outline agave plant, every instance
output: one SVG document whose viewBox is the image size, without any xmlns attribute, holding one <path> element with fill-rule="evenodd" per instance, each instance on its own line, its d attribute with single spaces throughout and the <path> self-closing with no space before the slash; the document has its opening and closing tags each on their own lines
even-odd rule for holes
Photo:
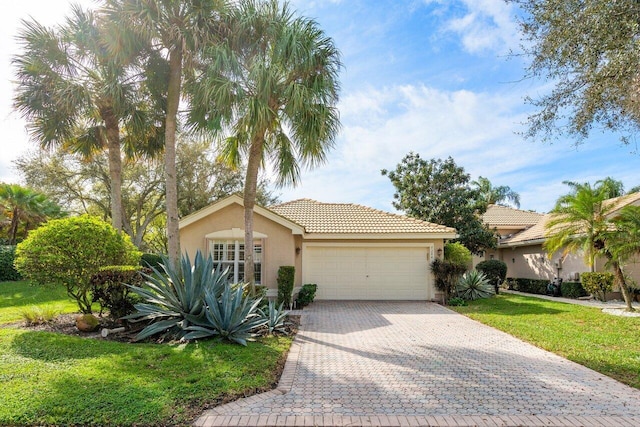
<svg viewBox="0 0 640 427">
<path fill-rule="evenodd" d="M 284 328 L 286 317 L 288 312 L 283 309 L 283 304 L 281 303 L 278 307 L 274 301 L 269 301 L 268 305 L 265 310 L 262 309 L 258 309 L 258 312 L 261 317 L 266 320 L 265 325 L 269 334 L 272 334 L 274 331 L 285 332 Z"/>
<path fill-rule="evenodd" d="M 261 317 L 257 312 L 257 308 L 262 298 L 255 299 L 243 295 L 244 286 L 233 286 L 227 283 L 224 287 L 219 298 L 214 291 L 207 291 L 205 295 L 206 306 L 205 311 L 205 321 L 199 321 L 197 325 L 191 325 L 186 328 L 189 332 L 184 336 L 186 340 L 213 337 L 217 336 L 246 346 L 248 340 L 255 336 L 254 331 L 265 324 L 267 320 Z"/>
<path fill-rule="evenodd" d="M 472 270 L 465 273 L 459 280 L 456 287 L 457 293 L 459 297 L 465 300 L 473 300 L 490 297 L 495 294 L 494 287 L 489 282 L 484 274 L 476 270 Z"/>
<path fill-rule="evenodd" d="M 134 305 L 136 312 L 123 318 L 132 322 L 151 321 L 134 339 L 139 340 L 158 334 L 163 333 L 175 338 L 185 336 L 188 326 L 201 323 L 205 320 L 205 295 L 210 294 L 215 297 L 222 294 L 223 290 L 228 284 L 228 270 L 216 269 L 211 255 L 205 258 L 199 250 L 192 265 L 188 255 L 183 256 L 179 267 L 175 269 L 171 267 L 166 257 L 160 265 L 160 269 L 152 268 L 153 274 L 149 275 L 143 274 L 146 280 L 145 287 L 131 286 L 131 289 L 145 301 Z"/>
</svg>

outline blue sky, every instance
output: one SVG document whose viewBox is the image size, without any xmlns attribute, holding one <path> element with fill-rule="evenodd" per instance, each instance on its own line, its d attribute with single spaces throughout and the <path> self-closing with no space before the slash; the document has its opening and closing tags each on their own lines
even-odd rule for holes
<svg viewBox="0 0 640 427">
<path fill-rule="evenodd" d="M 402 1 L 320 0 L 312 1 L 294 0 L 291 5 L 301 13 L 315 19 L 341 50 L 345 67 L 341 75 L 341 97 L 339 106 L 343 127 L 326 164 L 312 171 L 304 171 L 299 187 L 280 189 L 281 199 L 308 198 L 329 202 L 352 202 L 392 211 L 393 186 L 380 173 L 381 168 L 392 169 L 411 150 L 426 159 L 451 157 L 474 178 L 486 176 L 496 185 L 508 185 L 521 194 L 521 208 L 543 212 L 549 210 L 558 196 L 566 192 L 565 180 L 591 182 L 609 176 L 622 180 L 627 188 L 640 184 L 636 168 L 640 159 L 635 146 L 622 146 L 615 135 L 594 132 L 583 145 L 576 148 L 571 140 L 561 139 L 551 144 L 525 140 L 517 134 L 530 109 L 523 102 L 525 95 L 535 96 L 548 90 L 549 82 L 522 80 L 527 58 L 509 56 L 510 49 L 517 51 L 520 44 L 515 9 L 501 0 L 442 0 Z M 23 0 L 1 16 L 0 123 L 3 133 L 0 180 L 17 181 L 10 162 L 27 149 L 35 147 L 24 132 L 24 124 L 10 110 L 11 86 L 10 55 L 17 51 L 13 41 L 20 19 L 31 15 L 45 23 L 56 23 L 70 9 L 66 0 L 47 1 Z M 79 3 L 91 6 L 90 0 Z"/>
</svg>

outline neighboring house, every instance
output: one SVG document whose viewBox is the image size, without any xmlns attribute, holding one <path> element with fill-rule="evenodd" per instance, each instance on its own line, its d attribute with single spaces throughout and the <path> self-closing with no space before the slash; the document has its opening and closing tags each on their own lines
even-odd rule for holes
<svg viewBox="0 0 640 427">
<path fill-rule="evenodd" d="M 277 272 L 280 266 L 293 265 L 296 269 L 296 287 L 307 282 L 318 284 L 316 299 L 390 300 L 429 300 L 435 298 L 435 290 L 429 265 L 434 258 L 442 255 L 444 241 L 457 237 L 455 229 L 354 204 L 323 203 L 306 199 L 301 199 L 267 208 L 258 206 L 254 207 L 254 251 L 256 263 L 256 282 L 273 290 L 277 289 Z M 197 250 L 212 254 L 215 261 L 230 267 L 235 281 L 241 281 L 243 276 L 244 244 L 244 211 L 242 198 L 234 195 L 219 201 L 182 219 L 180 223 L 180 240 L 182 249 L 192 257 Z"/>
<path fill-rule="evenodd" d="M 559 277 L 567 281 L 579 280 L 579 273 L 591 271 L 589 266 L 585 263 L 583 253 L 569 254 L 563 257 L 561 252 L 556 252 L 550 257 L 542 248 L 545 238 L 545 226 L 551 215 L 518 210 L 503 206 L 491 205 L 483 216 L 483 221 L 492 228 L 496 229 L 500 237 L 497 251 L 487 251 L 484 258 L 499 259 L 505 262 L 508 268 L 507 277 L 551 280 L 555 277 Z M 634 193 L 604 201 L 610 205 L 614 205 L 610 216 L 614 218 L 622 207 L 629 205 L 640 205 L 640 193 Z M 625 272 L 640 283 L 640 263 L 632 263 L 625 268 Z M 596 271 L 606 271 L 605 259 L 597 259 L 594 267 Z"/>
</svg>

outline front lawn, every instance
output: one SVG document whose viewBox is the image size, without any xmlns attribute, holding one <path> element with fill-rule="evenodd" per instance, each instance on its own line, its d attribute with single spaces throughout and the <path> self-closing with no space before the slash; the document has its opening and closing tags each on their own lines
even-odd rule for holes
<svg viewBox="0 0 640 427">
<path fill-rule="evenodd" d="M 51 308 L 60 313 L 73 313 L 78 311 L 77 304 L 66 295 L 66 290 L 62 287 L 50 287 L 34 286 L 25 281 L 16 281 L 14 282 L 0 282 L 0 324 L 18 321 L 22 320 L 22 311 L 34 306 L 42 308 Z"/>
<path fill-rule="evenodd" d="M 475 301 L 464 307 L 449 307 L 471 318 L 498 329 L 611 377 L 636 388 L 640 388 L 640 317 L 620 317 L 602 313 L 599 309 L 516 295 L 503 294 L 493 298 Z"/>
<path fill-rule="evenodd" d="M 0 425 L 40 425 L 44 424 L 69 425 L 188 425 L 205 409 L 226 400 L 270 388 L 277 380 L 277 374 L 291 343 L 291 338 L 267 338 L 244 347 L 238 345 L 215 343 L 208 341 L 181 345 L 131 344 L 83 338 L 0 325 Z M 17 296 L 19 288 L 25 285 L 0 283 L 0 318 L 7 322 L 16 321 L 16 307 L 47 304 L 75 305 L 64 296 L 53 294 L 42 288 L 26 288 L 24 295 L 28 302 Z"/>
</svg>

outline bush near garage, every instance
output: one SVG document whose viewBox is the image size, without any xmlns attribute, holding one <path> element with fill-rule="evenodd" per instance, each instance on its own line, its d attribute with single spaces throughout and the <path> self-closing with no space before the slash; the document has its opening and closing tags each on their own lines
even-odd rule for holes
<svg viewBox="0 0 640 427">
<path fill-rule="evenodd" d="M 486 277 L 489 282 L 494 288 L 497 294 L 500 285 L 505 281 L 507 272 L 507 265 L 502 261 L 493 259 L 495 260 L 486 260 L 481 262 L 477 264 L 475 268 L 479 271 L 485 274 Z"/>
<path fill-rule="evenodd" d="M 277 305 L 283 304 L 285 308 L 292 306 L 292 295 L 294 286 L 295 276 L 295 266 L 280 266 L 278 272 L 277 276 L 278 294 L 277 301 Z"/>
</svg>

